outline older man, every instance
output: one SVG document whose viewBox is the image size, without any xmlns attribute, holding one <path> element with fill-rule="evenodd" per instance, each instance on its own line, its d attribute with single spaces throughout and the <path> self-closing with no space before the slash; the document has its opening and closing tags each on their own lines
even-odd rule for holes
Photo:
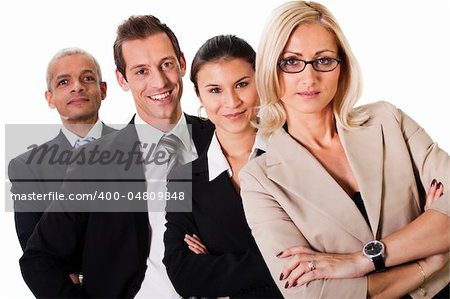
<svg viewBox="0 0 450 299">
<path fill-rule="evenodd" d="M 55 54 L 48 64 L 47 71 L 47 89 L 45 94 L 49 107 L 58 111 L 62 122 L 62 127 L 58 135 L 53 139 L 11 160 L 8 172 L 12 185 L 11 192 L 19 196 L 30 194 L 47 194 L 60 188 L 68 163 L 60 161 L 62 163 L 52 163 L 51 159 L 69 151 L 73 148 L 110 133 L 115 130 L 103 124 L 99 119 L 98 113 L 102 102 L 106 96 L 107 84 L 103 81 L 100 67 L 96 59 L 90 53 L 78 48 L 65 48 Z M 15 206 L 15 215 L 16 231 L 22 248 L 24 251 L 28 240 L 44 211 L 49 206 L 49 201 L 27 202 L 16 201 Z"/>
</svg>

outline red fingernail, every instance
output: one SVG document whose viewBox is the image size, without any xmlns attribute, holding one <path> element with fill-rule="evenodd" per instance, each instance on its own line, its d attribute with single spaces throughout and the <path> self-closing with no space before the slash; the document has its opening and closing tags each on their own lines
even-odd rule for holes
<svg viewBox="0 0 450 299">
<path fill-rule="evenodd" d="M 436 179 L 433 179 L 431 185 L 432 188 L 436 183 Z"/>
<path fill-rule="evenodd" d="M 283 251 L 282 251 L 275 256 L 278 257 L 282 255 L 283 253 Z"/>
<path fill-rule="evenodd" d="M 289 286 L 289 282 L 286 282 L 285 286 L 284 287 L 286 290 Z"/>
<path fill-rule="evenodd" d="M 283 273 L 281 273 L 279 279 L 280 281 L 283 280 L 284 276 Z"/>
<path fill-rule="evenodd" d="M 297 286 L 297 281 L 295 281 L 292 286 L 295 287 Z"/>
<path fill-rule="evenodd" d="M 441 188 L 442 185 L 440 181 L 437 185 L 437 189 Z"/>
</svg>

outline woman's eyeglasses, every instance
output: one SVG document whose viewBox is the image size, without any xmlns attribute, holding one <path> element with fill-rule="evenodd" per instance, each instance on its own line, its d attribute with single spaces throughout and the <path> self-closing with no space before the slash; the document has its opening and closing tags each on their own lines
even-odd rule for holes
<svg viewBox="0 0 450 299">
<path fill-rule="evenodd" d="M 278 63 L 279 68 L 284 72 L 289 73 L 297 73 L 301 72 L 305 69 L 308 64 L 311 64 L 314 70 L 320 72 L 328 72 L 332 71 L 337 68 L 337 66 L 341 63 L 341 59 L 329 58 L 318 58 L 314 60 L 308 61 L 303 60 L 291 57 L 285 59 L 281 59 Z"/>
</svg>

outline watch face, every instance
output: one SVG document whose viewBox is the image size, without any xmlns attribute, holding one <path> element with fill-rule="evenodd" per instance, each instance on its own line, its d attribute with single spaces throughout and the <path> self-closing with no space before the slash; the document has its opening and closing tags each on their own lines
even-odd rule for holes
<svg viewBox="0 0 450 299">
<path fill-rule="evenodd" d="M 381 242 L 377 241 L 373 241 L 368 243 L 367 243 L 364 248 L 364 253 L 368 256 L 376 256 L 382 253 L 384 249 L 384 245 Z"/>
</svg>

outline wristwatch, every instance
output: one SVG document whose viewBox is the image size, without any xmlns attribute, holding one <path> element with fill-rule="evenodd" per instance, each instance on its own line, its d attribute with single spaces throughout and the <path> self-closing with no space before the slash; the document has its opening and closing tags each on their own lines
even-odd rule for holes
<svg viewBox="0 0 450 299">
<path fill-rule="evenodd" d="M 363 255 L 367 257 L 369 259 L 374 263 L 375 269 L 376 272 L 380 272 L 385 270 L 385 266 L 384 257 L 385 247 L 383 243 L 377 240 L 372 240 L 374 241 L 370 241 L 364 245 L 363 250 Z"/>
</svg>

